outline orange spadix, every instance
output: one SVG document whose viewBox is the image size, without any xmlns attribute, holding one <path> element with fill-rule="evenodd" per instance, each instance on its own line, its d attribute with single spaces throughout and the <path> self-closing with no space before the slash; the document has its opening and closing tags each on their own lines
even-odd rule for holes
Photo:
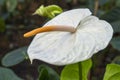
<svg viewBox="0 0 120 80">
<path fill-rule="evenodd" d="M 54 25 L 50 26 L 46 26 L 39 28 L 35 29 L 24 34 L 24 37 L 28 37 L 33 36 L 39 33 L 45 32 L 56 31 L 60 31 L 71 32 L 72 33 L 76 31 L 77 30 L 73 27 L 69 26 L 61 26 L 57 25 Z"/>
</svg>

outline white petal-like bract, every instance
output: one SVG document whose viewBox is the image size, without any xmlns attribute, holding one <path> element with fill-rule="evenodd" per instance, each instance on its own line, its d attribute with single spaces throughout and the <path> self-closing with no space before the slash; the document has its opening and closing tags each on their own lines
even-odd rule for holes
<svg viewBox="0 0 120 80">
<path fill-rule="evenodd" d="M 70 10 L 62 13 L 51 20 L 47 22 L 44 26 L 53 25 L 61 25 L 72 26 L 76 28 L 81 20 L 90 15 L 91 15 L 91 11 L 90 13 L 89 9 L 72 9 L 74 10 Z"/>
<path fill-rule="evenodd" d="M 72 26 L 76 28 L 77 29 L 75 33 L 65 32 L 56 31 L 52 32 L 46 32 L 37 34 L 30 45 L 28 49 L 28 54 L 31 61 L 34 59 L 38 59 L 45 62 L 56 65 L 63 65 L 70 64 L 82 61 L 89 59 L 92 55 L 105 48 L 106 48 L 109 43 L 109 42 L 111 39 L 113 34 L 113 30 L 110 24 L 107 22 L 103 20 L 99 20 L 97 17 L 93 16 L 91 16 L 91 12 L 87 9 L 76 9 L 72 10 L 64 12 L 51 20 L 44 25 L 44 26 L 53 25 L 61 25 Z"/>
</svg>

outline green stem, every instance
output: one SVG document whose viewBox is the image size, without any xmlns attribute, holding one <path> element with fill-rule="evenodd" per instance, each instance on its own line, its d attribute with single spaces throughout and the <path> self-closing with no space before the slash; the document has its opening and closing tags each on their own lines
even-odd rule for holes
<svg viewBox="0 0 120 80">
<path fill-rule="evenodd" d="M 82 66 L 81 62 L 78 63 L 79 71 L 79 80 L 82 80 Z"/>
</svg>

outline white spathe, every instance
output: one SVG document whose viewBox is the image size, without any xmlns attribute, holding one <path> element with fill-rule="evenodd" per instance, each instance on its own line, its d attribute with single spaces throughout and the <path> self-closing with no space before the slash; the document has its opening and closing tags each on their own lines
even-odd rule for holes
<svg viewBox="0 0 120 80">
<path fill-rule="evenodd" d="M 109 43 L 111 39 L 113 34 L 113 30 L 110 24 L 107 22 L 103 20 L 100 20 L 96 17 L 91 15 L 91 12 L 88 10 L 90 9 L 74 9 L 62 13 L 46 23 L 44 26 L 55 25 L 61 25 L 72 26 L 77 29 L 75 33 L 65 32 L 56 31 L 50 32 L 46 32 L 37 34 L 30 45 L 28 49 L 28 54 L 31 61 L 34 59 L 38 59 L 45 62 L 56 65 L 63 65 L 75 63 L 89 59 L 92 55 L 105 48 L 106 48 Z"/>
</svg>

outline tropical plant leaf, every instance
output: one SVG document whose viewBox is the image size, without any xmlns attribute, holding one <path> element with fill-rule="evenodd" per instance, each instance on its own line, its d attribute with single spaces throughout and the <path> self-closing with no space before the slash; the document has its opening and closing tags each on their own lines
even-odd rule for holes
<svg viewBox="0 0 120 80">
<path fill-rule="evenodd" d="M 39 80 L 59 80 L 59 75 L 51 68 L 46 65 L 40 65 L 38 70 L 39 72 Z"/>
<path fill-rule="evenodd" d="M 80 80 L 80 77 L 79 74 L 82 74 L 82 80 L 89 80 L 87 79 L 88 78 L 88 74 L 89 74 L 90 69 L 92 65 L 92 62 L 91 59 L 79 63 L 72 64 L 65 66 L 65 68 L 62 71 L 60 80 Z M 80 69 L 79 65 L 81 63 L 81 69 Z M 82 73 L 79 73 L 82 72 Z M 81 71 L 82 70 L 82 71 Z"/>
<path fill-rule="evenodd" d="M 100 17 L 100 18 L 105 20 L 109 22 L 112 22 L 120 20 L 120 15 L 119 17 L 120 11 L 120 7 L 115 7 L 115 8 L 106 13 Z"/>
<path fill-rule="evenodd" d="M 105 71 L 104 79 L 102 80 L 120 80 L 120 65 L 116 64 L 108 64 L 106 68 L 106 73 Z"/>
<path fill-rule="evenodd" d="M 110 41 L 112 42 L 110 42 L 113 47 L 114 48 L 120 51 L 120 37 L 115 37 Z"/>
<path fill-rule="evenodd" d="M 0 80 L 24 80 L 20 78 L 19 78 L 11 69 L 0 67 Z"/>
<path fill-rule="evenodd" d="M 21 62 L 25 59 L 26 59 L 27 55 L 26 52 L 27 54 L 27 47 L 23 47 L 18 49 L 17 49 L 7 53 L 3 58 L 2 61 L 2 65 L 7 66 L 5 67 L 9 67 L 17 64 Z"/>
</svg>

